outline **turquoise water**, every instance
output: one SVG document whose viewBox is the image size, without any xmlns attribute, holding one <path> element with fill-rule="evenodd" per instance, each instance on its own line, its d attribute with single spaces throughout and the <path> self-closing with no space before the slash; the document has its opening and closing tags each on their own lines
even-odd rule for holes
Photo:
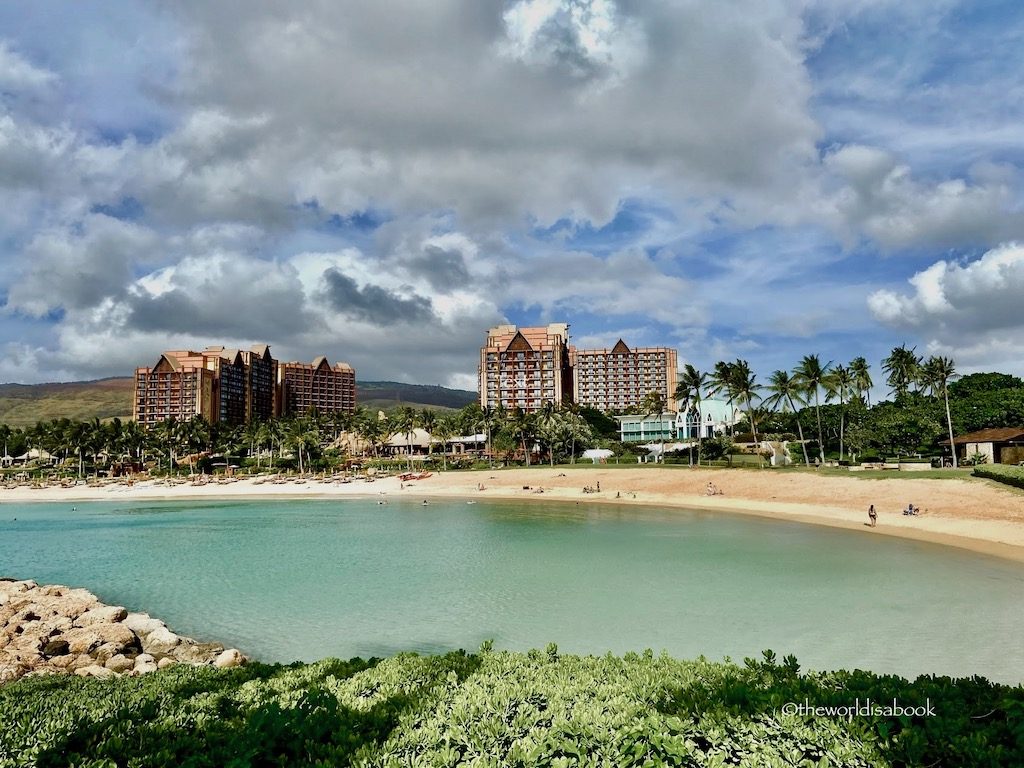
<svg viewBox="0 0 1024 768">
<path fill-rule="evenodd" d="M 265 661 L 384 655 L 403 650 L 435 652 L 459 647 L 473 649 L 490 637 L 499 648 L 526 649 L 556 642 L 563 651 L 595 653 L 664 648 L 677 657 L 759 656 L 762 649 L 796 654 L 805 668 L 863 668 L 912 676 L 925 671 L 959 676 L 979 673 L 999 681 L 1024 681 L 1024 566 L 949 548 L 848 531 L 729 515 L 580 505 L 446 502 L 377 504 L 372 500 L 120 503 L 0 505 L 0 575 L 88 587 L 105 601 L 152 613 L 181 633 L 234 646 Z"/>
</svg>

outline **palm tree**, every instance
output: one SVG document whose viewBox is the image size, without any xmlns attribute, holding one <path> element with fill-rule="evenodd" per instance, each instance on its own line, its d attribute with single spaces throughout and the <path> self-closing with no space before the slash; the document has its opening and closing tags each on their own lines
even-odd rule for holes
<svg viewBox="0 0 1024 768">
<path fill-rule="evenodd" d="M 850 362 L 849 369 L 853 377 L 854 387 L 858 395 L 862 397 L 866 405 L 870 408 L 870 390 L 873 386 L 873 382 L 870 375 L 870 367 L 864 357 L 858 357 Z"/>
<path fill-rule="evenodd" d="M 696 408 L 698 417 L 698 429 L 697 433 L 698 451 L 698 458 L 697 463 L 700 467 L 702 451 L 703 415 L 702 410 L 702 393 L 707 383 L 708 375 L 698 370 L 691 364 L 687 363 L 680 374 L 677 386 L 673 395 L 675 399 L 686 402 L 685 411 L 689 413 L 691 405 Z"/>
<path fill-rule="evenodd" d="M 418 418 L 418 425 L 428 433 L 428 455 L 432 455 L 433 445 L 433 433 L 436 427 L 438 420 L 436 412 L 430 409 L 425 408 L 420 411 Z"/>
<path fill-rule="evenodd" d="M 848 397 L 854 389 L 855 380 L 851 370 L 841 365 L 837 365 L 825 379 L 824 384 L 826 391 L 826 401 L 837 397 L 840 404 L 840 415 L 839 460 L 843 461 L 844 453 L 845 407 Z"/>
<path fill-rule="evenodd" d="M 298 457 L 300 474 L 304 474 L 305 470 L 303 458 L 310 446 L 319 446 L 320 434 L 313 419 L 301 417 L 292 420 L 287 429 L 287 440 L 290 445 L 296 448 Z"/>
<path fill-rule="evenodd" d="M 941 394 L 944 401 L 952 459 L 953 468 L 957 468 L 958 464 L 950 411 L 948 392 L 948 383 L 957 376 L 954 362 L 951 358 L 931 356 L 921 367 L 921 378 L 925 386 L 936 396 Z"/>
<path fill-rule="evenodd" d="M 550 466 L 554 466 L 555 445 L 564 422 L 562 415 L 550 401 L 545 401 L 535 416 L 535 422 L 538 432 L 548 449 Z"/>
<path fill-rule="evenodd" d="M 890 387 L 894 395 L 898 397 L 906 393 L 910 386 L 918 382 L 921 365 L 921 359 L 915 353 L 915 348 L 907 349 L 905 344 L 893 349 L 888 357 L 882 361 L 882 367 L 887 376 L 887 383 Z"/>
<path fill-rule="evenodd" d="M 448 416 L 443 416 L 436 419 L 432 429 L 432 436 L 441 443 L 443 468 L 446 472 L 447 468 L 447 443 L 452 437 L 456 435 L 456 430 L 454 420 Z"/>
<path fill-rule="evenodd" d="M 524 453 L 526 466 L 530 467 L 530 450 L 527 444 L 534 434 L 535 428 L 535 424 L 533 414 L 525 412 L 522 408 L 516 407 L 510 416 L 510 424 L 513 433 L 519 437 Z"/>
<path fill-rule="evenodd" d="M 749 421 L 750 421 L 755 449 L 758 445 L 757 427 L 753 404 L 753 398 L 758 397 L 757 393 L 762 387 L 756 383 L 756 377 L 745 360 L 738 359 L 730 366 L 730 376 L 732 388 L 736 396 L 745 402 Z"/>
<path fill-rule="evenodd" d="M 791 412 L 795 414 L 798 431 L 806 466 L 810 465 L 809 458 L 800 420 L 797 414 L 798 410 L 797 405 L 806 406 L 806 401 L 803 397 L 804 389 L 796 378 L 791 376 L 787 371 L 777 370 L 771 374 L 767 390 L 772 393 L 765 401 L 766 406 L 775 409 L 781 408 L 782 412 Z"/>
<path fill-rule="evenodd" d="M 393 415 L 393 423 L 396 430 L 404 435 L 406 439 L 407 462 L 409 471 L 412 469 L 412 440 L 419 418 L 415 409 L 410 406 L 401 406 Z"/>
<path fill-rule="evenodd" d="M 817 420 L 819 447 L 819 459 L 824 462 L 824 448 L 823 433 L 820 410 L 820 399 L 819 394 L 831 367 L 831 362 L 822 365 L 818 354 L 805 355 L 794 372 L 794 376 L 802 387 L 806 389 L 808 393 L 813 393 Z"/>
<path fill-rule="evenodd" d="M 664 462 L 664 436 L 661 426 L 661 418 L 666 409 L 666 402 L 665 397 L 661 392 L 651 391 L 646 394 L 640 404 L 640 408 L 643 413 L 643 421 L 652 415 L 658 417 L 658 430 L 661 435 L 660 445 L 661 449 L 660 457 L 663 464 Z"/>
<path fill-rule="evenodd" d="M 715 363 L 714 369 L 708 376 L 707 393 L 711 395 L 723 395 L 730 406 L 734 403 L 736 396 L 733 385 L 733 381 L 732 368 L 731 364 L 723 361 L 719 361 Z M 732 428 L 731 423 L 728 427 Z"/>
</svg>

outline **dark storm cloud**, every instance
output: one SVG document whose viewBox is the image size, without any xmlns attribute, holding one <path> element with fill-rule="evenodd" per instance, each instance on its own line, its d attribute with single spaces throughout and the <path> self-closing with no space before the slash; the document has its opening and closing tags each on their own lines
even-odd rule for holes
<svg viewBox="0 0 1024 768">
<path fill-rule="evenodd" d="M 426 280 L 433 289 L 445 293 L 466 286 L 470 281 L 470 275 L 463 255 L 458 249 L 448 249 L 433 245 L 427 245 L 423 250 L 423 255 L 413 259 L 406 264 L 407 271 L 414 276 Z"/>
<path fill-rule="evenodd" d="M 324 296 L 331 307 L 347 317 L 383 325 L 432 321 L 436 319 L 430 299 L 415 294 L 408 299 L 376 285 L 368 284 L 360 288 L 354 280 L 335 268 L 324 271 Z"/>
</svg>

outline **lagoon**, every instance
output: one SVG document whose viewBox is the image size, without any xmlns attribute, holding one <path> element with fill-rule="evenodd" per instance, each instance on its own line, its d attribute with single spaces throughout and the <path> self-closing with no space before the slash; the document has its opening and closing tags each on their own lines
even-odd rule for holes
<svg viewBox="0 0 1024 768">
<path fill-rule="evenodd" d="M 303 500 L 140 502 L 57 504 L 0 504 L 0 575 L 89 588 L 103 601 L 156 615 L 179 633 L 236 647 L 261 661 L 286 661 L 477 648 L 487 638 L 500 648 L 523 650 L 555 642 L 565 652 L 590 653 L 665 650 L 677 657 L 744 658 L 771 647 L 779 656 L 793 652 L 805 669 L 858 668 L 901 674 L 982 675 L 1012 684 L 1024 681 L 1024 565 L 952 548 L 844 530 L 730 514 L 567 503 L 432 501 L 427 507 L 414 502 L 350 499 L 325 501 Z"/>
</svg>

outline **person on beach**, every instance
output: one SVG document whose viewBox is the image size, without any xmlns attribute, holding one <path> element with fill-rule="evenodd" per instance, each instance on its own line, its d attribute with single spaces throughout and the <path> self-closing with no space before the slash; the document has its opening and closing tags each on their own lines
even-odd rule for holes
<svg viewBox="0 0 1024 768">
<path fill-rule="evenodd" d="M 877 522 L 877 513 L 873 504 L 869 506 L 868 514 L 869 518 L 871 527 L 875 527 Z"/>
</svg>

